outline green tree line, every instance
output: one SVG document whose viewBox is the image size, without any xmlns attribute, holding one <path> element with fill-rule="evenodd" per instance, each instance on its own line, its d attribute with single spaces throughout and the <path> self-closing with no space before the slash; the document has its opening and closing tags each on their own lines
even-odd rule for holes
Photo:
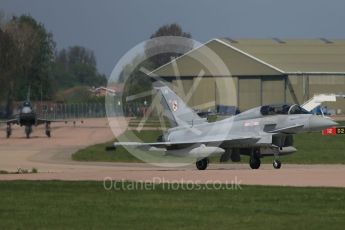
<svg viewBox="0 0 345 230">
<path fill-rule="evenodd" d="M 146 59 L 140 56 L 133 59 L 132 63 L 129 64 L 123 67 L 123 70 L 119 77 L 119 82 L 125 82 L 123 104 L 126 104 L 125 98 L 128 96 L 140 94 L 140 93 L 150 91 L 152 88 L 152 79 L 141 71 L 141 67 L 149 71 L 149 72 L 154 70 L 159 67 L 169 62 L 174 58 L 176 58 L 193 49 L 193 42 L 186 39 L 184 46 L 176 47 L 176 52 L 166 52 L 166 46 L 170 45 L 164 42 L 155 40 L 154 38 L 166 36 L 175 36 L 188 38 L 192 37 L 190 33 L 184 31 L 180 25 L 176 23 L 171 24 L 167 24 L 160 27 L 150 36 L 150 40 L 145 44 L 145 51 L 144 49 Z M 146 102 L 151 103 L 152 97 L 148 96 L 137 99 L 134 103 L 148 101 Z"/>
<path fill-rule="evenodd" d="M 79 46 L 70 47 L 59 51 L 56 50 L 56 44 L 53 38 L 53 34 L 47 31 L 43 25 L 30 16 L 23 15 L 19 17 L 14 16 L 9 20 L 0 19 L 0 102 L 5 105 L 7 116 L 12 110 L 13 101 L 21 101 L 26 99 L 28 89 L 30 88 L 31 96 L 31 100 L 54 100 L 57 92 L 69 88 L 82 85 L 89 86 L 98 86 L 106 84 L 106 77 L 98 72 L 96 65 L 96 59 L 92 50 Z"/>
</svg>

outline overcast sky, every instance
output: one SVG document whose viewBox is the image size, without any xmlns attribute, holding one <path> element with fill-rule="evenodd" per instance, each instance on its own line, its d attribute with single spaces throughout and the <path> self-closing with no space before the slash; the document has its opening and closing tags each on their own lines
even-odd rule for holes
<svg viewBox="0 0 345 230">
<path fill-rule="evenodd" d="M 345 0 L 340 0 L 212 0 L 0 0 L 0 8 L 7 16 L 25 14 L 29 14 L 45 25 L 46 29 L 53 33 L 58 49 L 80 44 L 95 51 L 100 72 L 109 75 L 116 63 L 128 50 L 141 41 L 148 39 L 153 32 L 162 25 L 175 22 L 180 24 L 184 30 L 191 33 L 193 38 L 201 42 L 205 42 L 215 37 L 248 38 L 269 38 L 273 37 L 286 38 L 345 38 Z"/>
</svg>

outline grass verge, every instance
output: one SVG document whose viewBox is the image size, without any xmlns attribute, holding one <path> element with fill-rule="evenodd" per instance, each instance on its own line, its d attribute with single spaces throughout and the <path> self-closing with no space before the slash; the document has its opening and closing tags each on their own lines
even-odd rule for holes
<svg viewBox="0 0 345 230">
<path fill-rule="evenodd" d="M 302 188 L 284 187 L 242 186 L 241 190 L 187 190 L 177 189 L 165 190 L 162 185 L 157 185 L 153 190 L 104 190 L 102 182 L 26 181 L 14 181 L 12 182 L 0 182 L 0 229 L 157 229 L 273 229 L 343 229 L 345 222 L 344 214 L 345 189 L 329 188 Z"/>
<path fill-rule="evenodd" d="M 114 141 L 117 141 L 117 138 L 113 141 L 104 143 L 103 144 L 99 144 L 92 146 L 86 148 L 78 151 L 72 155 L 72 160 L 83 161 L 87 161 L 110 162 L 118 162 L 139 163 L 143 161 L 135 157 L 131 154 L 123 147 L 119 147 L 114 151 L 106 151 L 105 148 L 112 145 Z M 126 131 L 135 135 L 142 140 L 146 142 L 156 141 L 157 139 L 162 133 L 161 131 L 152 130 L 148 131 L 140 131 L 142 132 L 134 131 Z M 127 133 L 123 134 L 124 135 Z"/>
</svg>

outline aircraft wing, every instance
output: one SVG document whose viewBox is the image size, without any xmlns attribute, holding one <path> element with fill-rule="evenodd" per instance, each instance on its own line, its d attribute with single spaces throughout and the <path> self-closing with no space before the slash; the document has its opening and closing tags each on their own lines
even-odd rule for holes
<svg viewBox="0 0 345 230">
<path fill-rule="evenodd" d="M 0 121 L 0 123 L 13 124 L 18 124 L 18 119 L 9 119 L 11 120 Z"/>
<path fill-rule="evenodd" d="M 228 137 L 224 139 L 224 137 L 219 138 L 215 137 L 211 138 L 204 138 L 196 140 L 182 141 L 159 142 L 146 143 L 134 142 L 114 142 L 113 146 L 116 147 L 123 146 L 136 148 L 145 147 L 166 148 L 176 146 L 191 146 L 195 144 L 202 144 L 212 146 L 217 146 L 221 144 L 221 143 L 234 144 L 253 144 L 259 141 L 261 138 L 257 137 L 247 136 L 235 136 L 231 137 Z"/>
</svg>

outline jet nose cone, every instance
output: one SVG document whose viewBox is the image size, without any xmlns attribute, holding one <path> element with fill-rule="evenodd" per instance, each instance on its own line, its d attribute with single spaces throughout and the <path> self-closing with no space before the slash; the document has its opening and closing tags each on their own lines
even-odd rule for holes
<svg viewBox="0 0 345 230">
<path fill-rule="evenodd" d="M 309 122 L 309 127 L 310 131 L 320 131 L 326 128 L 331 127 L 338 125 L 339 124 L 335 122 L 329 118 L 322 117 L 316 116 L 311 116 Z"/>
</svg>

